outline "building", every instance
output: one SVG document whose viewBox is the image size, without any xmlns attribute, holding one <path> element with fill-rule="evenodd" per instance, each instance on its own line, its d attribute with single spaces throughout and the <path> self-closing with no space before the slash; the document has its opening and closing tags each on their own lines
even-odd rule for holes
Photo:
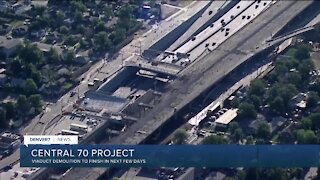
<svg viewBox="0 0 320 180">
<path fill-rule="evenodd" d="M 280 116 L 276 117 L 272 118 L 272 119 L 270 123 L 271 131 L 273 132 L 278 130 L 283 127 L 286 122 L 287 122 L 287 118 L 281 117 L 283 116 Z"/>
<path fill-rule="evenodd" d="M 21 42 L 21 40 L 13 38 L 14 39 L 7 39 L 6 37 L 0 36 L 0 51 L 2 51 L 7 57 L 11 56 L 16 52 L 17 48 L 17 47 Z"/>
<path fill-rule="evenodd" d="M 12 153 L 14 151 L 20 146 L 21 142 L 21 136 L 16 134 L 14 134 L 10 132 L 5 132 L 0 135 L 0 155 L 8 155 Z"/>
<path fill-rule="evenodd" d="M 236 108 L 234 109 L 230 109 L 228 110 L 218 118 L 215 122 L 217 127 L 219 127 L 226 128 L 229 123 L 236 118 L 238 114 L 237 113 L 238 109 Z"/>
<path fill-rule="evenodd" d="M 308 96 L 308 94 L 306 93 L 299 93 L 299 94 L 293 97 L 290 102 L 291 106 L 296 107 L 294 108 L 304 109 L 306 108 L 306 104 Z"/>
</svg>

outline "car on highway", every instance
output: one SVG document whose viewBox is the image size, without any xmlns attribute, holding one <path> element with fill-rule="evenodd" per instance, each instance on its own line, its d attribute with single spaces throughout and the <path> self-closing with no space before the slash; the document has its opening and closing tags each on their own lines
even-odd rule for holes
<svg viewBox="0 0 320 180">
<path fill-rule="evenodd" d="M 5 172 L 10 170 L 11 168 L 12 170 L 12 166 L 10 165 L 5 166 L 2 170 L 5 171 Z"/>
<path fill-rule="evenodd" d="M 77 92 L 73 91 L 70 93 L 70 97 L 73 97 L 76 93 Z"/>
</svg>

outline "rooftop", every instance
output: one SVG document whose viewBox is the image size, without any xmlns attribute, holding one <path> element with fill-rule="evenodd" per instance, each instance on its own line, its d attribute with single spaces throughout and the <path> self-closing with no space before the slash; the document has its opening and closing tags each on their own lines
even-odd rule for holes
<svg viewBox="0 0 320 180">
<path fill-rule="evenodd" d="M 13 48 L 20 44 L 22 41 L 19 39 L 14 38 L 10 39 L 5 38 L 7 37 L 1 36 L 0 37 L 0 48 L 4 48 L 9 49 Z"/>
<path fill-rule="evenodd" d="M 219 124 L 227 125 L 228 124 L 236 117 L 237 117 L 237 113 L 238 109 L 236 108 L 234 109 L 230 109 L 220 116 L 215 122 Z"/>
</svg>

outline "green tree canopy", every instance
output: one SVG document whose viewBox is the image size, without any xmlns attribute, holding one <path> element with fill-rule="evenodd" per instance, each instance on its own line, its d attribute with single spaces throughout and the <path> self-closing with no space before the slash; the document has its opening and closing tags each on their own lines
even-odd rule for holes
<svg viewBox="0 0 320 180">
<path fill-rule="evenodd" d="M 25 83 L 24 87 L 24 91 L 27 95 L 31 95 L 37 93 L 38 89 L 37 85 L 36 84 L 33 80 L 34 79 L 30 79 L 30 78 L 26 80 Z"/>
<path fill-rule="evenodd" d="M 3 106 L 6 112 L 6 118 L 9 119 L 13 118 L 15 115 L 15 104 L 12 102 L 6 102 L 8 103 L 4 103 Z"/>
<path fill-rule="evenodd" d="M 266 82 L 264 80 L 260 79 L 255 79 L 257 80 L 252 81 L 250 85 L 249 94 L 252 95 L 260 96 L 260 97 L 264 95 L 262 94 L 264 94 L 266 90 L 265 91 L 266 87 Z"/>
<path fill-rule="evenodd" d="M 56 49 L 52 48 L 51 47 L 48 53 L 48 62 L 54 64 L 58 64 L 60 61 L 60 57 Z"/>
<path fill-rule="evenodd" d="M 317 137 L 313 131 L 311 130 L 298 129 L 296 132 L 296 141 L 297 139 L 298 143 L 303 144 L 316 144 L 318 141 Z"/>
<path fill-rule="evenodd" d="M 224 136 L 216 135 L 210 135 L 212 136 L 205 137 L 202 142 L 202 144 L 227 144 L 229 143 L 229 139 L 225 138 Z"/>
<path fill-rule="evenodd" d="M 259 178 L 259 172 L 257 168 L 248 168 L 246 171 L 245 180 L 258 180 Z"/>
<path fill-rule="evenodd" d="M 96 45 L 98 50 L 101 51 L 106 51 L 111 49 L 111 42 L 107 35 L 107 33 L 102 31 L 95 35 L 94 40 L 95 45 Z"/>
<path fill-rule="evenodd" d="M 307 106 L 310 107 L 315 107 L 320 100 L 320 98 L 317 92 L 310 92 L 307 100 Z"/>
<path fill-rule="evenodd" d="M 26 64 L 30 63 L 37 64 L 42 63 L 44 60 L 44 56 L 42 52 L 37 46 L 36 44 L 31 44 L 28 42 L 26 42 L 21 48 L 19 52 L 19 56 L 23 63 Z"/>
<path fill-rule="evenodd" d="M 175 132 L 174 137 L 174 143 L 179 144 L 185 144 L 188 137 L 188 135 L 185 129 L 179 129 Z"/>
<path fill-rule="evenodd" d="M 21 112 L 24 112 L 28 110 L 29 109 L 29 105 L 27 99 L 28 98 L 24 95 L 20 95 L 18 98 L 16 105 L 17 109 Z"/>
<path fill-rule="evenodd" d="M 309 49 L 309 48 L 304 45 L 299 45 L 297 48 L 297 50 L 294 54 L 294 58 L 300 60 L 302 60 L 310 58 Z"/>
<path fill-rule="evenodd" d="M 256 134 L 258 135 L 256 136 L 265 140 L 268 140 L 269 136 L 270 138 L 271 133 L 271 129 L 269 124 L 265 122 L 265 123 L 260 124 L 260 125 L 257 130 Z"/>
<path fill-rule="evenodd" d="M 240 125 L 237 123 L 239 122 L 233 121 L 228 125 L 228 131 L 231 135 L 232 134 L 234 133 L 236 129 L 240 128 Z"/>
<path fill-rule="evenodd" d="M 4 110 L 1 106 L 0 108 L 0 127 L 5 128 L 7 127 L 8 121 L 7 123 L 6 113 L 5 108 Z"/>
<path fill-rule="evenodd" d="M 311 119 L 307 118 L 302 118 L 298 125 L 299 127 L 300 128 L 306 130 L 308 130 L 312 128 L 312 123 Z"/>
<path fill-rule="evenodd" d="M 257 117 L 257 113 L 255 109 L 254 105 L 244 102 L 245 103 L 241 103 L 239 106 L 239 116 L 242 118 L 249 118 L 253 119 Z"/>
<path fill-rule="evenodd" d="M 286 106 L 282 98 L 280 97 L 276 97 L 270 104 L 270 108 L 271 112 L 278 115 L 282 115 L 285 114 L 286 110 Z"/>
</svg>

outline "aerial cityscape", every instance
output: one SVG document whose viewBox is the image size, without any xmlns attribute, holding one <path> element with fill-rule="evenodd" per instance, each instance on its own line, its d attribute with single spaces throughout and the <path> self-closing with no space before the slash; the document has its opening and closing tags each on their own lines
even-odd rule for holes
<svg viewBox="0 0 320 180">
<path fill-rule="evenodd" d="M 20 150 L 25 135 L 76 135 L 80 144 L 173 145 L 201 145 L 234 144 L 241 145 L 320 144 L 320 2 L 311 0 L 298 1 L 290 0 L 214 0 L 210 1 L 166 0 L 14 0 L 0 0 L 0 180 L 94 180 L 98 179 L 123 180 L 255 180 L 320 179 L 320 168 L 315 167 L 275 168 L 249 168 L 243 167 L 223 168 L 193 167 L 123 168 L 100 167 L 92 168 L 51 168 L 37 167 L 29 168 L 20 166 Z"/>
</svg>

